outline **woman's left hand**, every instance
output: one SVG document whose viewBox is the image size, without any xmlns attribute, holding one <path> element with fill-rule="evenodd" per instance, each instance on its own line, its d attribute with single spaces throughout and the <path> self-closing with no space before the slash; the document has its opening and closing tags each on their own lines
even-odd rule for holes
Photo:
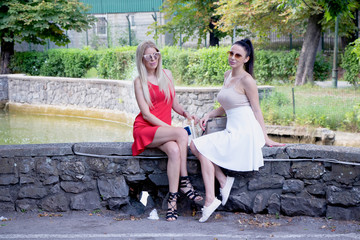
<svg viewBox="0 0 360 240">
<path fill-rule="evenodd" d="M 265 145 L 269 147 L 278 147 L 285 146 L 285 144 L 276 142 L 270 139 L 271 138 L 266 138 L 265 141 Z"/>
</svg>

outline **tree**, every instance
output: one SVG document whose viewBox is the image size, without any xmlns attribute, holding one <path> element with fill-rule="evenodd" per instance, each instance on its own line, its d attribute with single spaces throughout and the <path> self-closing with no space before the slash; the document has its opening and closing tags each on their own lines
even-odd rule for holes
<svg viewBox="0 0 360 240">
<path fill-rule="evenodd" d="M 271 0 L 267 1 L 255 0 L 219 0 L 219 6 L 214 13 L 221 17 L 218 23 L 219 30 L 227 31 L 235 25 L 247 28 L 261 37 L 267 35 L 270 29 L 275 29 L 282 33 L 291 33 L 298 29 L 303 29 L 305 33 L 297 70 L 295 84 L 302 85 L 308 82 L 313 82 L 313 71 L 318 45 L 321 35 L 322 30 L 330 26 L 334 21 L 335 14 L 342 13 L 341 20 L 344 26 L 349 26 L 343 32 L 355 31 L 355 27 L 351 19 L 352 13 L 358 6 L 357 0 L 320 0 L 316 1 L 302 0 Z"/>
<path fill-rule="evenodd" d="M 0 2 L 0 30 L 1 52 L 1 58 L 0 62 L 1 74 L 5 74 L 10 73 L 9 65 L 11 57 L 14 53 L 15 42 L 20 42 L 25 41 L 29 43 L 40 44 L 45 44 L 47 39 L 51 40 L 61 47 L 70 42 L 69 38 L 66 34 L 67 30 L 81 31 L 90 28 L 90 24 L 95 20 L 92 16 L 85 14 L 88 8 L 82 3 L 77 0 L 6 0 Z"/>
<path fill-rule="evenodd" d="M 151 25 L 150 29 L 155 30 L 155 38 L 157 38 L 159 34 L 172 33 L 174 42 L 178 42 L 181 38 L 184 43 L 194 36 L 198 36 L 198 44 L 200 45 L 201 41 L 206 38 L 207 34 L 210 33 L 210 46 L 215 46 L 219 44 L 219 40 L 227 35 L 227 32 L 220 31 L 214 27 L 219 18 L 218 16 L 214 16 L 215 6 L 216 0 L 164 0 L 161 10 L 165 15 L 164 17 L 166 21 L 165 24 L 161 24 L 156 21 Z"/>
</svg>

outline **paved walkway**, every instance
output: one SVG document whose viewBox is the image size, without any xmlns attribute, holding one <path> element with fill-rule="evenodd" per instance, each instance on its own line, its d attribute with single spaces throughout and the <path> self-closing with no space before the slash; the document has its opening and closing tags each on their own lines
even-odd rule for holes
<svg viewBox="0 0 360 240">
<path fill-rule="evenodd" d="M 196 239 L 204 240 L 251 239 L 327 239 L 339 239 L 343 240 L 352 239 L 360 239 L 360 221 L 340 221 L 322 218 L 302 217 L 294 217 L 259 215 L 240 213 L 234 213 L 218 212 L 205 223 L 199 223 L 200 213 L 193 216 L 180 216 L 176 222 L 165 222 L 163 211 L 160 215 L 160 220 L 149 220 L 146 215 L 140 218 L 132 217 L 123 217 L 114 211 L 88 212 L 46 213 L 32 213 L 0 212 L 0 216 L 7 217 L 8 221 L 2 221 L 0 228 L 0 239 L 71 239 L 88 240 L 95 239 L 99 240 L 118 239 L 158 239 L 162 240 L 169 239 L 183 240 Z"/>
</svg>

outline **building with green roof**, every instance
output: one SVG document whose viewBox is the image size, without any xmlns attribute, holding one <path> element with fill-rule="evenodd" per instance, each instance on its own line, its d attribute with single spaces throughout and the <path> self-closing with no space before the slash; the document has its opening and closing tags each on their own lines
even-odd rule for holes
<svg viewBox="0 0 360 240">
<path fill-rule="evenodd" d="M 80 0 L 80 2 L 92 6 L 89 12 L 91 14 L 96 14 L 117 13 L 127 13 L 150 12 L 159 12 L 159 9 L 162 4 L 163 0 Z"/>
</svg>

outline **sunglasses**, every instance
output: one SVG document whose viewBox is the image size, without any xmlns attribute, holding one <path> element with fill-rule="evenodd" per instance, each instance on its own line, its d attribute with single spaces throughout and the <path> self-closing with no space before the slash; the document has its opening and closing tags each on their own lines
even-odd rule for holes
<svg viewBox="0 0 360 240">
<path fill-rule="evenodd" d="M 242 57 L 242 55 L 238 53 L 235 53 L 231 51 L 228 51 L 227 54 L 230 55 L 228 56 L 232 58 L 233 56 L 237 61 L 241 61 L 240 60 Z"/>
<path fill-rule="evenodd" d="M 143 55 L 143 57 L 146 61 L 157 60 L 160 56 L 161 55 L 160 52 L 155 52 L 155 53 Z"/>
</svg>

